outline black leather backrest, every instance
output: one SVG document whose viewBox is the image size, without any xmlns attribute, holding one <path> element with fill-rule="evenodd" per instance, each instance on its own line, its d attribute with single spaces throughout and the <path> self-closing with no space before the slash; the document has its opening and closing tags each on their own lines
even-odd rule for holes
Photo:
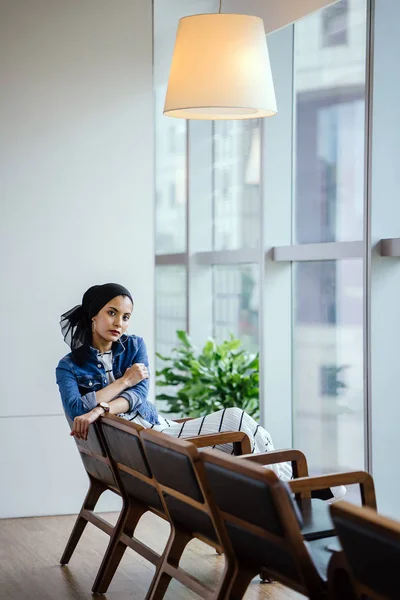
<svg viewBox="0 0 400 600">
<path fill-rule="evenodd" d="M 267 481 L 261 481 L 250 475 L 238 473 L 229 469 L 229 465 L 223 467 L 210 462 L 205 457 L 205 467 L 212 494 L 217 503 L 219 509 L 225 513 L 241 519 L 246 523 L 258 526 L 267 533 L 271 533 L 279 537 L 283 537 L 284 532 L 280 517 L 276 509 L 270 485 Z M 245 525 L 241 526 L 225 518 L 225 525 L 233 547 L 239 560 L 260 566 L 265 565 L 296 582 L 300 582 L 301 578 L 290 550 L 277 543 L 272 539 L 268 539 L 249 530 Z M 297 517 L 299 516 L 287 488 L 286 492 L 289 502 L 289 508 L 294 510 Z"/>
<path fill-rule="evenodd" d="M 196 478 L 195 472 L 190 459 L 183 453 L 159 445 L 143 438 L 143 442 L 150 466 L 158 482 L 188 497 L 202 503 L 204 499 Z M 208 514 L 184 501 L 176 498 L 170 494 L 163 493 L 164 499 L 173 522 L 178 526 L 193 535 L 197 534 L 217 543 L 217 537 L 211 520 Z"/>
<path fill-rule="evenodd" d="M 283 529 L 271 495 L 270 487 L 268 483 L 237 472 L 205 460 L 206 471 L 213 495 L 221 510 L 247 521 L 277 535 L 283 535 Z M 301 527 L 301 517 L 288 491 L 288 499 Z"/>
<path fill-rule="evenodd" d="M 382 531 L 378 531 L 367 522 L 361 523 L 353 521 L 342 514 L 333 516 L 333 520 L 349 565 L 356 579 L 361 583 L 368 586 L 377 593 L 388 599 L 393 600 L 400 598 L 398 571 L 400 563 L 400 535 L 394 537 Z"/>
<path fill-rule="evenodd" d="M 96 455 L 106 459 L 106 452 L 100 438 L 98 437 L 96 426 L 92 425 L 89 428 L 88 438 L 86 441 L 74 438 L 78 448 L 83 463 L 87 473 L 96 479 L 109 486 L 118 487 L 110 467 L 102 461 L 97 459 Z M 67 416 L 67 420 L 72 431 L 73 425 L 73 421 Z M 93 456 L 88 455 L 87 453 L 80 450 L 85 450 L 91 453 Z"/>
<path fill-rule="evenodd" d="M 141 441 L 137 436 L 120 430 L 104 421 L 101 423 L 102 431 L 111 454 L 114 461 L 120 463 L 145 475 L 151 478 L 151 472 L 144 454 Z"/>
<path fill-rule="evenodd" d="M 262 538 L 248 531 L 247 529 L 226 521 L 225 525 L 233 548 L 238 558 L 241 562 L 256 565 L 260 568 L 266 566 L 279 573 L 283 576 L 297 582 L 301 582 L 301 577 L 296 565 L 293 555 L 290 551 L 265 538 Z"/>
<path fill-rule="evenodd" d="M 155 477 L 159 483 L 167 486 L 202 503 L 203 499 L 192 465 L 189 458 L 179 452 L 162 446 L 145 439 L 142 440 L 145 448 L 148 461 Z"/>
<path fill-rule="evenodd" d="M 174 523 L 178 525 L 180 529 L 184 529 L 194 535 L 198 534 L 214 542 L 214 543 L 218 541 L 213 524 L 208 514 L 168 494 L 164 494 L 164 498 L 168 508 L 169 513 Z"/>
<path fill-rule="evenodd" d="M 83 448 L 94 454 L 97 454 L 104 457 L 106 456 L 106 454 L 100 439 L 99 438 L 95 426 L 89 426 L 88 440 L 80 440 L 74 437 L 74 438 L 79 450 L 79 448 Z M 67 416 L 67 420 L 70 426 L 71 430 L 73 429 L 73 421 Z"/>
<path fill-rule="evenodd" d="M 122 492 L 134 499 L 151 508 L 155 508 L 161 512 L 165 512 L 164 511 L 157 489 L 150 484 L 147 483 L 130 474 L 123 471 L 119 471 L 119 480 L 120 478 Z"/>
<path fill-rule="evenodd" d="M 111 469 L 107 464 L 99 460 L 84 453 L 81 453 L 81 458 L 87 472 L 89 474 L 96 479 L 109 486 L 118 488 L 118 487 Z"/>
<path fill-rule="evenodd" d="M 143 451 L 142 442 L 135 434 L 122 431 L 103 419 L 101 423 L 102 432 L 106 442 L 112 460 L 144 475 L 151 478 L 152 475 Z M 135 475 L 119 469 L 118 474 L 122 492 L 149 507 L 162 511 L 163 509 L 157 489 L 151 484 L 138 478 Z"/>
</svg>

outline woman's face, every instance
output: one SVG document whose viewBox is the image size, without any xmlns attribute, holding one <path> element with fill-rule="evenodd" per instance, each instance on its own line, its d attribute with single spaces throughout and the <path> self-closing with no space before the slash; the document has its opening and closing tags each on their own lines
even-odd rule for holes
<svg viewBox="0 0 400 600">
<path fill-rule="evenodd" d="M 108 342 L 116 342 L 125 332 L 128 326 L 130 317 L 133 309 L 133 305 L 130 299 L 126 296 L 117 296 L 111 300 L 101 309 L 97 315 L 92 318 L 92 326 L 93 344 L 97 341 Z"/>
</svg>

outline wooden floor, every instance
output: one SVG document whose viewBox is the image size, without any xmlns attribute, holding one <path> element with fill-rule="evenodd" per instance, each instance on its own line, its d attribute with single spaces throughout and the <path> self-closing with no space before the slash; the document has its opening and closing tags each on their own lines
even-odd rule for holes
<svg viewBox="0 0 400 600">
<path fill-rule="evenodd" d="M 0 600 L 82 600 L 99 597 L 91 594 L 90 590 L 109 538 L 89 523 L 68 566 L 60 567 L 59 560 L 76 516 L 61 516 L 0 520 Z M 109 600 L 144 599 L 155 568 L 128 548 L 106 596 Z M 219 577 L 224 559 L 207 546 L 194 539 L 189 545 L 180 564 L 200 579 L 211 583 Z M 163 550 L 169 531 L 169 525 L 153 515 L 144 515 L 138 529 L 138 537 L 159 552 Z M 246 600 L 299 600 L 305 598 L 276 583 L 261 585 L 257 577 L 252 582 L 245 596 Z M 173 580 L 165 597 L 166 600 L 187 600 L 199 597 Z M 117 516 L 108 514 L 103 516 L 114 523 Z"/>
</svg>

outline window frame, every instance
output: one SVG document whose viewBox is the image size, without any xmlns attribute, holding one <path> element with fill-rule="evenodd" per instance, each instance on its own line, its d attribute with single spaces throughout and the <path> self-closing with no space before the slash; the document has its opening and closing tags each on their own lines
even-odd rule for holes
<svg viewBox="0 0 400 600">
<path fill-rule="evenodd" d="M 271 415 L 269 411 L 269 398 L 279 391 L 269 359 L 275 354 L 282 358 L 288 370 L 293 371 L 292 334 L 288 340 L 288 322 L 292 333 L 292 297 L 281 305 L 276 296 L 282 295 L 284 290 L 292 289 L 292 264 L 301 261 L 327 261 L 359 258 L 363 259 L 363 340 L 364 404 L 364 453 L 366 470 L 372 471 L 371 419 L 370 344 L 371 251 L 371 175 L 372 88 L 373 0 L 367 0 L 365 88 L 364 201 L 364 239 L 310 244 L 293 244 L 292 220 L 294 208 L 292 204 L 294 178 L 295 174 L 293 142 L 295 134 L 293 127 L 295 116 L 294 93 L 294 25 L 268 35 L 268 40 L 271 62 L 280 55 L 287 64 L 281 87 L 280 99 L 283 109 L 279 124 L 262 122 L 261 133 L 260 218 L 260 248 L 248 249 L 201 251 L 193 240 L 193 232 L 196 225 L 192 204 L 191 173 L 193 157 L 191 151 L 191 132 L 200 125 L 196 122 L 190 122 L 187 128 L 186 193 L 186 252 L 155 255 L 155 265 L 183 265 L 187 268 L 186 291 L 187 311 L 187 329 L 195 342 L 204 336 L 204 323 L 212 317 L 212 288 L 198 286 L 197 279 L 207 280 L 207 272 L 212 274 L 212 266 L 256 264 L 260 270 L 259 303 L 259 338 L 260 368 L 260 420 L 263 425 L 268 413 L 268 427 L 273 431 L 277 447 L 291 445 L 293 438 L 292 412 L 293 402 L 292 382 L 286 384 L 278 414 Z M 278 179 L 271 148 L 266 145 L 266 126 L 273 133 L 282 132 L 285 148 L 291 148 L 290 157 L 286 153 L 280 163 L 279 176 L 290 174 L 291 184 Z M 380 251 L 382 256 L 400 256 L 400 237 L 381 241 Z M 208 299 L 201 313 L 206 316 L 200 323 L 193 305 L 200 292 Z M 271 196 L 282 197 L 281 207 L 266 206 L 266 198 Z M 273 210 L 278 223 L 277 231 L 273 231 L 267 222 Z M 277 342 L 276 337 L 279 326 L 283 326 L 284 343 Z M 214 247 L 214 227 L 211 219 L 209 223 L 212 239 L 210 247 Z M 273 285 L 279 287 L 277 294 L 271 293 Z M 211 205 L 211 216 L 215 209 Z M 275 241 L 284 242 L 280 246 Z"/>
</svg>

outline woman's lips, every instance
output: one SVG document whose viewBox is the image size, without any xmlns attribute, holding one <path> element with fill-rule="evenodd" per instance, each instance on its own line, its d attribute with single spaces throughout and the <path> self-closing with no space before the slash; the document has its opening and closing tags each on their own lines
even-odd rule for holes
<svg viewBox="0 0 400 600">
<path fill-rule="evenodd" d="M 110 333 L 113 335 L 119 336 L 120 334 L 121 333 L 115 330 L 110 330 Z"/>
</svg>

